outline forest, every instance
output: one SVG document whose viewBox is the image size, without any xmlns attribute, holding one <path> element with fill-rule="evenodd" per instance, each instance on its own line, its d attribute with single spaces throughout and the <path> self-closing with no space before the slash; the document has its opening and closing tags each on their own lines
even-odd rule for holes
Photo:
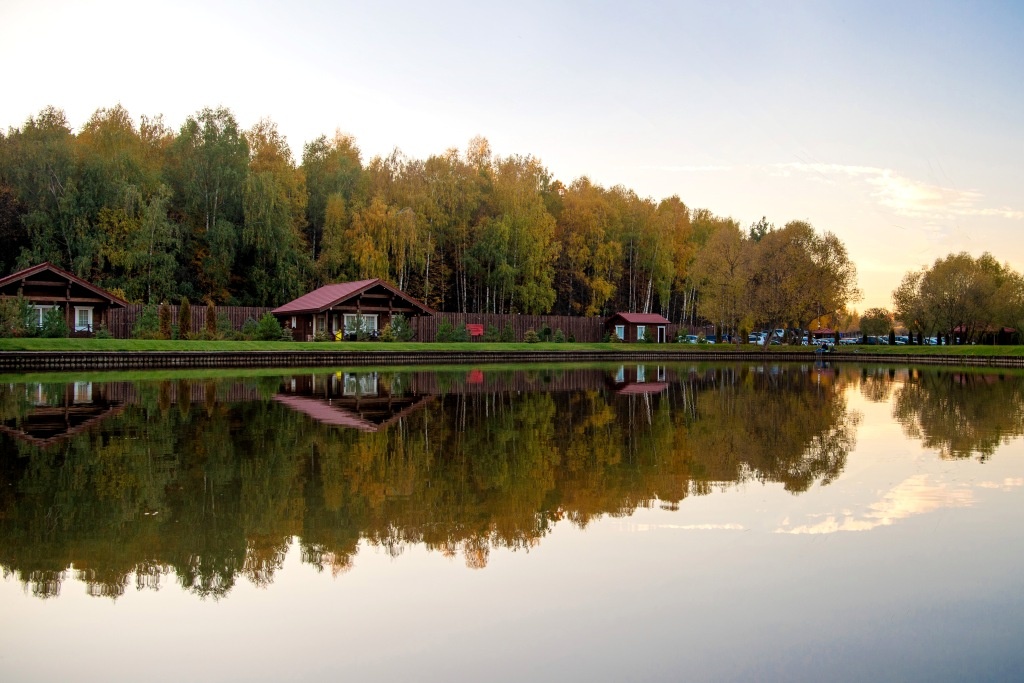
<svg viewBox="0 0 1024 683">
<path fill-rule="evenodd" d="M 464 150 L 450 149 L 421 161 L 397 151 L 365 161 L 354 138 L 340 133 L 304 144 L 299 162 L 274 122 L 265 118 L 245 131 L 228 108 L 206 108 L 194 114 L 175 132 L 160 116 L 134 119 L 121 105 L 100 109 L 75 133 L 62 110 L 49 106 L 0 136 L 0 240 L 9 247 L 0 252 L 0 272 L 5 273 L 47 260 L 134 303 L 190 301 L 276 307 L 324 283 L 381 277 L 439 311 L 597 316 L 624 310 L 660 313 L 675 323 L 707 322 L 732 331 L 755 323 L 801 327 L 839 312 L 858 297 L 856 270 L 838 236 L 797 220 L 778 228 L 764 219 L 745 229 L 732 219 L 687 206 L 677 195 L 657 201 L 620 186 L 605 188 L 584 177 L 563 184 L 532 155 L 494 156 L 486 139 L 474 137 Z"/>
</svg>

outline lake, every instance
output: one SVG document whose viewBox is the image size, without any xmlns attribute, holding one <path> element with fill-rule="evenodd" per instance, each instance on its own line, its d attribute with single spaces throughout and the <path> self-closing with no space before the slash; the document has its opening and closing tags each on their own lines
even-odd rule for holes
<svg viewBox="0 0 1024 683">
<path fill-rule="evenodd" d="M 346 369 L 236 373 L 34 375 L 0 381 L 0 681 L 305 681 L 319 680 L 510 681 L 911 681 L 1020 680 L 1024 673 L 1024 374 L 1010 371 L 813 364 L 649 364 Z"/>
</svg>

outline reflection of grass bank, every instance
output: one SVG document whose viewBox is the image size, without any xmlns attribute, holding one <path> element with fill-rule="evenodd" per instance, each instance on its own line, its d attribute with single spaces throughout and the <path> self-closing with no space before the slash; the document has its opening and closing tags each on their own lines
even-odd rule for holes
<svg viewBox="0 0 1024 683">
<path fill-rule="evenodd" d="M 334 353 L 363 352 L 389 353 L 442 352 L 475 353 L 526 352 L 567 353 L 602 351 L 677 353 L 685 354 L 719 352 L 758 352 L 759 347 L 749 344 L 745 345 L 581 343 L 502 343 L 467 342 L 435 343 L 411 342 L 270 342 L 248 341 L 192 341 L 66 338 L 56 339 L 32 338 L 0 339 L 0 351 L 69 351 L 138 352 L 144 351 L 179 352 L 329 351 Z M 861 346 L 837 347 L 837 353 L 865 353 L 890 355 L 963 356 L 1024 356 L 1024 346 L 889 346 L 885 345 Z M 780 345 L 769 347 L 770 353 L 788 353 L 811 354 L 813 347 Z"/>
</svg>

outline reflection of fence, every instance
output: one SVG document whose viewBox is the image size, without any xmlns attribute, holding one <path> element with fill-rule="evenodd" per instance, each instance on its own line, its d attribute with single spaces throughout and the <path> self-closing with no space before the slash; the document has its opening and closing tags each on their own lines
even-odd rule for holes
<svg viewBox="0 0 1024 683">
<path fill-rule="evenodd" d="M 117 338 L 131 338 L 132 329 L 142 312 L 144 305 L 140 304 L 129 304 L 125 309 L 112 309 L 109 313 L 109 329 L 112 335 Z M 264 314 L 272 309 L 268 307 L 252 307 L 220 306 L 216 308 L 216 316 L 225 316 L 230 322 L 233 329 L 239 330 L 247 319 L 259 320 Z M 195 332 L 206 328 L 206 322 L 207 308 L 205 304 L 198 303 L 190 306 L 191 314 L 191 329 Z M 179 305 L 170 305 L 172 325 L 178 325 Z"/>
</svg>

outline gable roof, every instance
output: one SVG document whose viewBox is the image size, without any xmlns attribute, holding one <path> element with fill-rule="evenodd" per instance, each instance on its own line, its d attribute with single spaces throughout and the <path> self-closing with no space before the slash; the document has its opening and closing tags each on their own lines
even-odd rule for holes
<svg viewBox="0 0 1024 683">
<path fill-rule="evenodd" d="M 625 312 L 617 312 L 609 318 L 607 322 L 610 322 L 616 318 L 619 318 L 628 323 L 635 324 L 672 324 L 665 317 L 659 314 L 652 314 Z"/>
<path fill-rule="evenodd" d="M 434 311 L 417 300 L 379 279 L 371 279 L 358 281 L 326 285 L 304 295 L 271 311 L 271 313 L 279 315 L 286 314 L 322 312 L 375 286 L 380 286 L 427 314 L 433 314 Z"/>
<path fill-rule="evenodd" d="M 48 262 L 43 262 L 12 274 L 0 279 L 0 289 L 10 284 L 14 283 L 45 271 L 50 271 L 74 284 L 82 287 L 97 295 L 107 299 L 112 306 L 126 307 L 129 303 L 92 284 Z"/>
</svg>

